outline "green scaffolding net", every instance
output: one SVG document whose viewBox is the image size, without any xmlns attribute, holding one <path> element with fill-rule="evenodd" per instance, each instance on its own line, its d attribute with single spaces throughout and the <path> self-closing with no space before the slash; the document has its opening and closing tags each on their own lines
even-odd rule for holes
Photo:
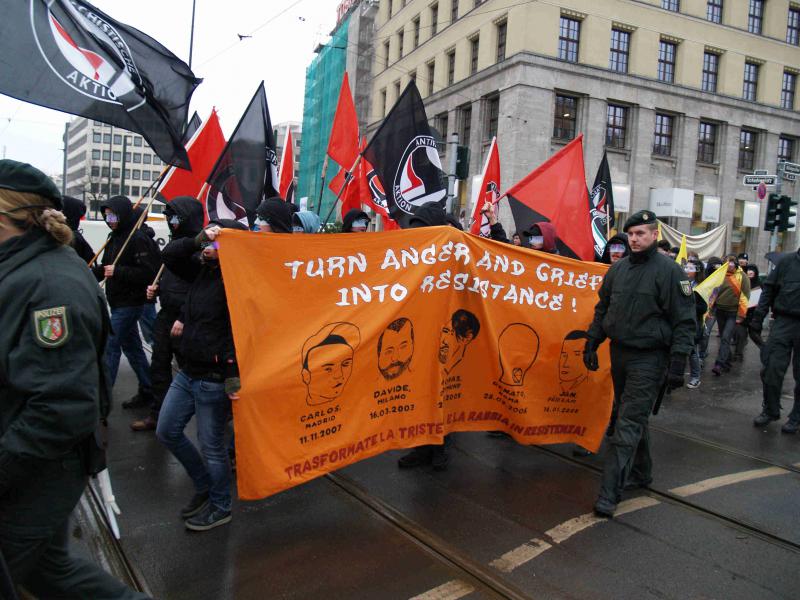
<svg viewBox="0 0 800 600">
<path fill-rule="evenodd" d="M 303 141 L 301 151 L 298 187 L 298 197 L 308 197 L 308 209 L 318 213 L 324 219 L 336 198 L 327 185 L 338 171 L 339 167 L 335 162 L 329 160 L 325 181 L 322 181 L 322 170 L 342 79 L 346 66 L 349 18 L 343 21 L 334 32 L 330 41 L 320 50 L 307 69 L 306 76 L 302 129 Z M 334 221 L 336 217 L 335 212 L 329 220 Z"/>
</svg>

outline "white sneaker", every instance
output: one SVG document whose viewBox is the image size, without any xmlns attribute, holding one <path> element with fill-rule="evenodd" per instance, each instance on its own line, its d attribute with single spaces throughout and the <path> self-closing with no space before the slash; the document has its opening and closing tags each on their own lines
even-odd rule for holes
<svg viewBox="0 0 800 600">
<path fill-rule="evenodd" d="M 700 385 L 701 382 L 700 379 L 691 379 L 685 386 L 689 389 L 697 389 Z"/>
</svg>

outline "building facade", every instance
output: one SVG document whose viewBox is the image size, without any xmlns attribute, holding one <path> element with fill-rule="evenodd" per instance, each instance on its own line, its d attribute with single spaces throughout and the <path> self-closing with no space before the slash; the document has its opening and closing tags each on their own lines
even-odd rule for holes
<svg viewBox="0 0 800 600">
<path fill-rule="evenodd" d="M 66 158 L 64 179 L 66 194 L 84 200 L 89 210 L 88 216 L 95 217 L 100 203 L 111 196 L 122 194 L 131 197 L 134 201 L 144 194 L 153 182 L 157 181 L 165 165 L 150 148 L 141 136 L 91 119 L 76 117 L 69 122 L 64 137 Z"/>
<path fill-rule="evenodd" d="M 295 121 L 284 121 L 273 126 L 276 146 L 276 153 L 279 164 L 283 155 L 283 151 L 287 130 L 291 131 L 293 146 L 293 151 L 294 171 L 293 176 L 296 181 L 299 176 L 300 164 L 300 154 L 302 146 L 302 123 Z"/>
<path fill-rule="evenodd" d="M 742 184 L 743 176 L 760 168 L 774 174 L 780 160 L 796 162 L 800 159 L 800 101 L 797 97 L 800 59 L 800 4 L 786 0 L 555 0 L 522 3 L 513 0 L 381 0 L 376 20 L 372 99 L 373 127 L 385 115 L 410 80 L 414 79 L 425 101 L 428 116 L 442 135 L 456 132 L 471 151 L 470 175 L 479 174 L 492 137 L 497 136 L 501 159 L 503 188 L 509 187 L 579 134 L 583 134 L 587 178 L 590 184 L 604 151 L 608 153 L 620 222 L 630 212 L 655 205 L 654 196 L 673 199 L 658 208 L 662 218 L 682 231 L 697 234 L 727 223 L 729 250 L 749 253 L 761 263 L 769 245 L 769 233 L 763 232 L 764 210 L 753 189 Z M 796 230 L 779 237 L 784 249 L 798 247 Z M 469 201 L 472 177 L 459 190 L 462 206 Z M 782 192 L 798 198 L 800 184 L 784 182 Z M 502 221 L 512 227 L 509 211 L 503 211 Z"/>
</svg>

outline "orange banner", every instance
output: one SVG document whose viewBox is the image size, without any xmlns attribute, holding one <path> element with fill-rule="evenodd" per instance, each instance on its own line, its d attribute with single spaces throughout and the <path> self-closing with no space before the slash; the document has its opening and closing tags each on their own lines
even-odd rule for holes
<svg viewBox="0 0 800 600">
<path fill-rule="evenodd" d="M 243 500 L 264 497 L 387 450 L 440 442 L 449 431 L 503 430 L 524 445 L 573 442 L 596 452 L 611 416 L 612 392 L 607 343 L 600 350 L 601 371 L 588 372 L 581 361 L 586 333 L 606 267 L 490 241 L 447 226 L 380 233 L 329 235 L 264 234 L 225 230 L 220 239 L 220 257 L 242 381 L 241 399 L 233 402 L 236 438 L 238 489 Z"/>
</svg>

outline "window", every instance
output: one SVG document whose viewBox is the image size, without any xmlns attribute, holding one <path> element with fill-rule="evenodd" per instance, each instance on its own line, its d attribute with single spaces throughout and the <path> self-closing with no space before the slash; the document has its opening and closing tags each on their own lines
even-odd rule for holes
<svg viewBox="0 0 800 600">
<path fill-rule="evenodd" d="M 469 145 L 471 136 L 472 108 L 471 104 L 464 104 L 459 109 L 459 138 L 462 145 Z"/>
<path fill-rule="evenodd" d="M 151 164 L 152 158 L 151 160 L 151 155 L 147 154 L 143 154 L 142 158 L 142 162 L 145 164 Z"/>
<path fill-rule="evenodd" d="M 380 93 L 381 101 L 381 114 L 385 117 L 387 113 L 387 93 L 386 89 L 382 89 Z"/>
<path fill-rule="evenodd" d="M 703 122 L 701 121 L 699 125 L 698 146 L 698 153 L 697 162 L 712 164 L 715 162 L 715 157 L 717 134 L 717 125 L 713 123 Z"/>
<path fill-rule="evenodd" d="M 93 132 L 92 139 L 93 143 L 101 143 L 102 141 L 102 134 L 99 132 Z"/>
<path fill-rule="evenodd" d="M 558 58 L 570 62 L 578 62 L 579 43 L 580 31 L 580 21 L 561 16 L 560 23 Z"/>
<path fill-rule="evenodd" d="M 107 166 L 103 166 L 101 170 L 101 176 L 105 178 L 107 178 L 109 175 L 109 169 Z"/>
<path fill-rule="evenodd" d="M 99 160 L 101 157 L 101 151 L 98 149 L 96 149 L 91 151 L 91 158 L 94 160 Z"/>
<path fill-rule="evenodd" d="M 800 45 L 800 8 L 796 8 L 790 7 L 788 13 L 788 18 L 786 42 L 795 45 Z"/>
<path fill-rule="evenodd" d="M 610 104 L 607 106 L 606 147 L 625 149 L 628 111 L 628 107 Z"/>
<path fill-rule="evenodd" d="M 431 36 L 435 36 L 437 32 L 438 22 L 438 3 L 434 4 L 430 7 L 431 13 Z"/>
<path fill-rule="evenodd" d="M 486 107 L 487 111 L 486 126 L 485 130 L 484 141 L 491 141 L 491 139 L 497 135 L 499 115 L 499 96 L 495 96 L 488 99 Z"/>
<path fill-rule="evenodd" d="M 742 129 L 740 133 L 738 168 L 743 171 L 752 172 L 754 168 L 755 149 L 756 139 L 756 133 L 748 130 Z"/>
<path fill-rule="evenodd" d="M 717 85 L 719 66 L 719 55 L 711 52 L 705 52 L 704 55 L 702 77 L 702 89 L 703 91 L 715 93 L 717 90 Z"/>
<path fill-rule="evenodd" d="M 398 80 L 394 82 L 394 87 L 395 101 L 400 97 L 401 91 L 401 85 L 400 80 Z"/>
<path fill-rule="evenodd" d="M 722 18 L 723 0 L 708 0 L 707 5 L 707 20 L 716 23 L 722 23 Z"/>
<path fill-rule="evenodd" d="M 653 154 L 661 156 L 672 156 L 672 149 L 674 122 L 674 117 L 670 115 L 656 113 Z"/>
<path fill-rule="evenodd" d="M 447 79 L 448 85 L 452 85 L 454 83 L 455 63 L 455 50 L 451 50 L 451 51 L 447 53 L 447 66 L 448 70 L 447 75 Z"/>
<path fill-rule="evenodd" d="M 417 71 L 415 70 L 409 73 L 409 82 L 413 82 L 416 86 Z"/>
<path fill-rule="evenodd" d="M 133 140 L 133 145 L 136 147 L 141 147 L 142 145 L 142 138 L 137 136 L 135 136 Z"/>
<path fill-rule="evenodd" d="M 122 143 L 122 136 L 117 134 L 116 133 L 113 137 L 113 143 L 116 145 L 121 145 Z"/>
<path fill-rule="evenodd" d="M 119 151 L 113 151 L 113 161 L 117 162 L 121 161 L 121 152 Z"/>
<path fill-rule="evenodd" d="M 138 164 L 142 162 L 142 155 L 139 153 L 134 153 L 133 156 L 133 163 L 137 163 Z"/>
<path fill-rule="evenodd" d="M 680 0 L 662 0 L 662 8 L 666 10 L 677 12 L 680 10 Z"/>
<path fill-rule="evenodd" d="M 98 166 L 92 166 L 91 169 L 91 176 L 95 177 L 99 177 L 100 175 L 100 167 Z"/>
<path fill-rule="evenodd" d="M 118 183 L 112 184 L 111 191 L 112 195 L 116 195 L 120 194 L 120 187 Z"/>
<path fill-rule="evenodd" d="M 794 110 L 797 75 L 784 70 L 783 76 L 781 94 L 781 107 L 787 109 Z"/>
<path fill-rule="evenodd" d="M 140 186 L 132 186 L 131 189 L 132 195 L 137 197 L 140 196 L 141 189 Z"/>
<path fill-rule="evenodd" d="M 618 29 L 612 29 L 611 36 L 611 47 L 609 68 L 614 71 L 624 73 L 628 73 L 628 65 L 630 38 L 630 32 L 625 31 Z"/>
<path fill-rule="evenodd" d="M 387 40 L 383 43 L 384 53 L 384 68 L 388 68 L 390 59 L 389 60 L 390 46 L 390 42 L 391 41 Z"/>
<path fill-rule="evenodd" d="M 778 150 L 778 161 L 793 162 L 794 154 L 794 139 L 781 136 L 779 139 Z"/>
<path fill-rule="evenodd" d="M 556 103 L 554 117 L 554 122 L 553 137 L 560 140 L 570 140 L 574 138 L 576 133 L 577 111 L 578 98 L 558 94 L 556 97 Z"/>
<path fill-rule="evenodd" d="M 103 135 L 103 143 L 107 144 L 111 143 L 111 135 L 110 133 L 106 133 L 104 134 Z"/>
<path fill-rule="evenodd" d="M 158 171 L 152 171 L 152 180 L 155 181 L 159 178 L 160 174 Z"/>
<path fill-rule="evenodd" d="M 761 34 L 764 9 L 764 0 L 749 0 L 748 25 L 748 31 L 757 34 Z"/>
<path fill-rule="evenodd" d="M 435 116 L 434 121 L 434 126 L 437 131 L 441 134 L 443 143 L 446 143 L 447 139 L 448 131 L 448 114 L 446 111 Z"/>
<path fill-rule="evenodd" d="M 451 23 L 455 22 L 458 18 L 459 6 L 459 4 L 458 0 L 451 0 Z"/>
<path fill-rule="evenodd" d="M 141 178 L 141 171 L 138 169 L 133 169 L 132 174 L 132 179 L 135 180 L 140 180 Z"/>
<path fill-rule="evenodd" d="M 475 35 L 470 41 L 470 74 L 475 74 L 478 69 L 479 47 L 479 37 Z"/>
<path fill-rule="evenodd" d="M 129 152 L 125 152 L 125 160 L 126 162 L 130 162 L 131 160 L 131 153 Z"/>
<path fill-rule="evenodd" d="M 427 64 L 427 70 L 428 92 L 429 95 L 434 93 L 435 75 L 435 62 L 433 61 Z"/>
<path fill-rule="evenodd" d="M 404 30 L 402 29 L 397 32 L 398 40 L 398 58 L 402 58 L 403 57 L 404 35 Z"/>
<path fill-rule="evenodd" d="M 743 97 L 745 100 L 756 101 L 757 97 L 757 88 L 759 65 L 746 61 L 744 70 Z"/>
<path fill-rule="evenodd" d="M 676 54 L 677 44 L 661 40 L 659 47 L 658 72 L 658 79 L 663 82 L 674 83 Z"/>
<path fill-rule="evenodd" d="M 150 181 L 150 172 L 145 170 L 146 171 L 142 171 L 142 180 L 146 181 Z"/>
<path fill-rule="evenodd" d="M 112 168 L 112 178 L 119 178 L 120 176 L 120 168 L 114 167 L 116 168 Z"/>
<path fill-rule="evenodd" d="M 102 153 L 102 159 L 105 161 L 110 160 L 111 154 L 109 150 L 103 150 Z"/>
<path fill-rule="evenodd" d="M 420 18 L 416 17 L 412 22 L 413 28 L 413 48 L 417 48 L 419 46 L 420 30 Z"/>
<path fill-rule="evenodd" d="M 124 170 L 125 178 L 130 178 L 131 174 L 130 169 L 126 169 Z"/>
<path fill-rule="evenodd" d="M 507 21 L 504 20 L 496 25 L 497 39 L 497 44 L 496 61 L 500 62 L 504 60 L 506 56 L 507 27 Z"/>
</svg>

